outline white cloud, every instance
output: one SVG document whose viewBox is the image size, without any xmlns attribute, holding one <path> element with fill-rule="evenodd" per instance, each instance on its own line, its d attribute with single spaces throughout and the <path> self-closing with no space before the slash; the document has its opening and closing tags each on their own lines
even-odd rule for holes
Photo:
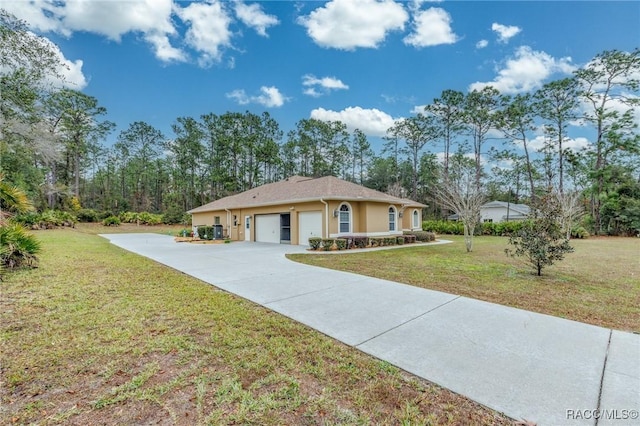
<svg viewBox="0 0 640 426">
<path fill-rule="evenodd" d="M 404 38 L 405 44 L 420 48 L 420 47 L 433 46 L 443 44 L 454 44 L 458 39 L 457 35 L 451 30 L 451 17 L 444 9 L 438 8 L 430 8 L 423 11 L 415 11 L 413 21 L 413 33 Z"/>
<path fill-rule="evenodd" d="M 488 46 L 489 42 L 487 40 L 483 39 L 479 41 L 478 41 L 475 46 L 478 49 L 482 49 Z"/>
<path fill-rule="evenodd" d="M 508 94 L 512 94 L 531 91 L 540 87 L 547 78 L 556 73 L 563 74 L 569 74 L 576 68 L 571 63 L 571 57 L 556 59 L 544 52 L 540 51 L 533 51 L 529 46 L 521 46 L 515 52 L 514 56 L 506 60 L 502 69 L 498 70 L 498 75 L 493 81 L 487 82 L 476 82 L 470 85 L 469 90 L 480 90 L 486 86 L 491 85 L 503 93 Z"/>
<path fill-rule="evenodd" d="M 71 33 L 69 30 L 64 28 L 59 19 L 63 7 L 55 5 L 49 2 L 41 0 L 33 1 L 2 1 L 1 7 L 23 21 L 27 22 L 31 29 L 41 32 L 58 32 L 68 37 Z"/>
<path fill-rule="evenodd" d="M 234 5 L 236 16 L 246 25 L 253 28 L 260 36 L 267 37 L 266 28 L 279 24 L 279 20 L 275 16 L 264 13 L 261 6 L 256 3 L 248 5 L 238 0 Z"/>
<path fill-rule="evenodd" d="M 376 48 L 385 39 L 388 32 L 396 30 L 403 30 L 408 17 L 407 13 L 401 5 L 391 0 L 333 0 L 316 9 L 308 15 L 298 18 L 298 23 L 306 27 L 308 35 L 313 39 L 315 43 L 323 47 L 351 50 L 359 47 Z"/>
<path fill-rule="evenodd" d="M 260 89 L 260 95 L 248 96 L 244 90 L 240 89 L 235 90 L 226 94 L 227 98 L 235 100 L 238 104 L 243 105 L 253 103 L 262 105 L 266 107 L 281 107 L 289 99 L 279 92 L 279 89 L 273 86 L 262 86 Z"/>
<path fill-rule="evenodd" d="M 367 135 L 380 137 L 386 135 L 387 129 L 394 125 L 395 121 L 391 116 L 384 112 L 377 109 L 364 109 L 360 107 L 348 107 L 340 111 L 327 110 L 323 108 L 318 108 L 311 111 L 310 118 L 326 121 L 340 121 L 346 124 L 347 128 L 351 131 L 359 129 Z"/>
<path fill-rule="evenodd" d="M 570 149 L 576 151 L 589 150 L 592 146 L 591 142 L 587 138 L 583 137 L 578 137 L 576 138 L 568 138 L 563 141 L 563 149 Z M 548 142 L 548 138 L 543 135 L 539 135 L 534 138 L 529 140 L 528 141 L 528 146 L 533 149 L 539 151 L 543 149 Z"/>
<path fill-rule="evenodd" d="M 187 55 L 180 49 L 172 46 L 167 35 L 160 32 L 148 32 L 144 38 L 148 42 L 154 47 L 155 53 L 157 58 L 164 62 L 169 62 L 174 61 L 183 62 L 187 60 Z"/>
<path fill-rule="evenodd" d="M 318 78 L 311 74 L 303 75 L 303 86 L 307 87 L 303 93 L 313 97 L 319 97 L 333 90 L 346 90 L 350 87 L 340 80 L 334 77 L 328 77 Z"/>
<path fill-rule="evenodd" d="M 77 60 L 73 61 L 66 58 L 58 46 L 45 37 L 41 39 L 48 44 L 50 49 L 55 55 L 57 60 L 60 65 L 57 68 L 57 76 L 52 76 L 50 75 L 45 78 L 46 83 L 50 84 L 56 88 L 69 88 L 75 90 L 82 90 L 87 86 L 88 82 L 82 70 L 83 64 L 83 60 Z"/>
<path fill-rule="evenodd" d="M 201 66 L 206 67 L 214 63 L 220 62 L 222 55 L 222 49 L 231 46 L 231 38 L 232 34 L 229 28 L 231 19 L 221 3 L 215 0 L 210 0 L 206 3 L 192 3 L 185 8 L 181 8 L 177 9 L 177 13 L 183 21 L 191 23 L 191 25 L 186 34 L 186 43 L 197 51 L 202 54 L 198 61 Z"/>
<path fill-rule="evenodd" d="M 179 49 L 172 46 L 169 37 L 178 34 L 171 19 L 174 5 L 173 0 L 144 0 L 127 2 L 117 1 L 101 1 L 79 0 L 63 2 L 54 2 L 46 0 L 35 0 L 18 2 L 5 2 L 2 6 L 19 18 L 25 20 L 35 30 L 42 32 L 55 32 L 69 38 L 75 31 L 84 31 L 102 35 L 114 41 L 119 42 L 124 34 L 132 32 L 142 34 L 144 40 L 151 44 L 157 57 L 164 61 L 186 61 L 186 55 Z"/>
<path fill-rule="evenodd" d="M 521 28 L 514 26 L 508 26 L 497 23 L 493 23 L 491 29 L 498 34 L 498 41 L 502 43 L 507 43 L 510 39 L 516 35 L 521 32 Z"/>
</svg>

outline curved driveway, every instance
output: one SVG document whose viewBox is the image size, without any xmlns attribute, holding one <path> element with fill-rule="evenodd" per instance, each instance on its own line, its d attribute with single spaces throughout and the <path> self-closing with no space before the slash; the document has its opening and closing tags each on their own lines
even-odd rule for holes
<svg viewBox="0 0 640 426">
<path fill-rule="evenodd" d="M 617 331 L 379 279 L 295 263 L 284 258 L 286 253 L 305 253 L 305 247 L 261 243 L 235 242 L 231 244 L 197 244 L 175 243 L 172 237 L 155 234 L 102 234 L 117 246 L 149 258 L 271 309 L 374 356 L 470 398 L 516 419 L 527 419 L 541 425 L 608 425 L 639 424 L 636 416 L 640 407 L 640 335 Z M 599 408 L 601 419 L 595 419 Z"/>
</svg>

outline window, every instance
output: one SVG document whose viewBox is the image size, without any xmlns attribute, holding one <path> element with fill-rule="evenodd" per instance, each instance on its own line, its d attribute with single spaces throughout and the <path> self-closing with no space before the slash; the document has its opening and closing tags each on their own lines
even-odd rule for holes
<svg viewBox="0 0 640 426">
<path fill-rule="evenodd" d="M 214 224 L 216 225 L 220 225 L 220 216 L 215 216 L 214 219 Z"/>
<path fill-rule="evenodd" d="M 350 209 L 347 204 L 342 204 L 339 209 L 339 233 L 347 233 L 351 232 Z"/>
<path fill-rule="evenodd" d="M 238 222 L 237 215 L 233 215 L 233 226 L 236 227 L 238 226 Z"/>
<path fill-rule="evenodd" d="M 395 231 L 396 229 L 396 211 L 394 207 L 389 207 L 389 231 Z"/>
<path fill-rule="evenodd" d="M 417 210 L 415 210 L 413 211 L 412 222 L 412 227 L 414 228 L 418 228 L 420 227 L 419 220 L 419 214 Z"/>
</svg>

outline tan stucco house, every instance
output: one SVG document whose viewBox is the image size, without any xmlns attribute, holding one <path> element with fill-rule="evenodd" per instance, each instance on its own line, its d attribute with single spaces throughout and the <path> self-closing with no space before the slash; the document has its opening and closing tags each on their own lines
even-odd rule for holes
<svg viewBox="0 0 640 426">
<path fill-rule="evenodd" d="M 330 176 L 316 178 L 293 176 L 284 180 L 254 188 L 244 192 L 217 200 L 189 211 L 194 227 L 218 225 L 222 227 L 224 237 L 233 240 L 307 245 L 310 237 L 330 238 L 344 236 L 373 236 L 402 235 L 403 230 L 421 230 L 422 209 L 426 205 L 410 200 L 396 197 Z"/>
</svg>

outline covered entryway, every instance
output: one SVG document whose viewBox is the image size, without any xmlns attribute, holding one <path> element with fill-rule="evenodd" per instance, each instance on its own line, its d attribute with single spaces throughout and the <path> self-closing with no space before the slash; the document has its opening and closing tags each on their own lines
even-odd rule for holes
<svg viewBox="0 0 640 426">
<path fill-rule="evenodd" d="M 299 229 L 298 236 L 298 244 L 303 245 L 309 245 L 308 239 L 312 237 L 322 237 L 322 211 L 310 211 L 308 212 L 300 212 L 298 216 Z"/>
</svg>

